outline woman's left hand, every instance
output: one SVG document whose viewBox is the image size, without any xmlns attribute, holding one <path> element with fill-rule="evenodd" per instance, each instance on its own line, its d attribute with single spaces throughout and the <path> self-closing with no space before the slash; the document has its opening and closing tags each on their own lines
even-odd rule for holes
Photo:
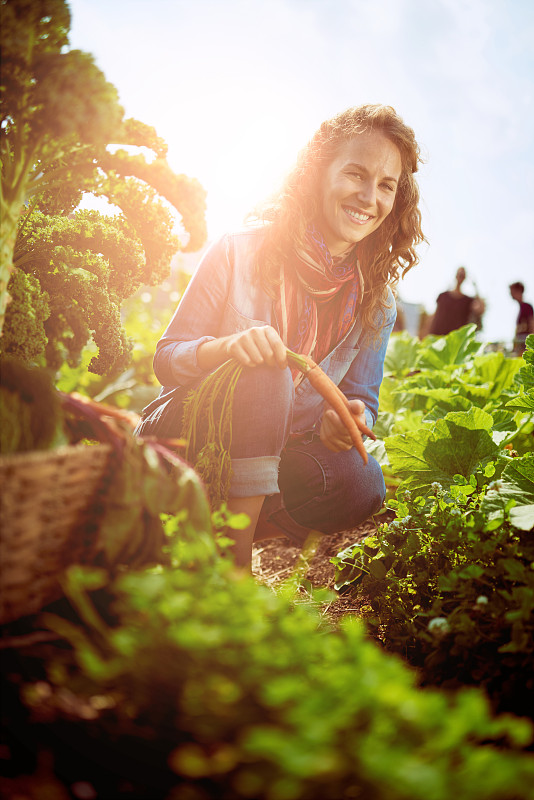
<svg viewBox="0 0 534 800">
<path fill-rule="evenodd" d="M 349 432 L 341 420 L 337 412 L 328 406 L 325 411 L 321 420 L 320 439 L 327 448 L 333 452 L 342 452 L 350 449 L 353 445 Z M 365 405 L 361 400 L 355 399 L 349 401 L 350 410 L 355 419 L 358 426 L 361 430 L 362 425 L 366 426 L 367 422 L 365 416 Z"/>
</svg>

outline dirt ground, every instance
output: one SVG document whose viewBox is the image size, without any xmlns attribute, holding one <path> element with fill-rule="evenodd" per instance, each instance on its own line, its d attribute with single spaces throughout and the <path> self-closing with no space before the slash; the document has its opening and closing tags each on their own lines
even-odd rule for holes
<svg viewBox="0 0 534 800">
<path fill-rule="evenodd" d="M 363 539 L 376 531 L 377 525 L 370 519 L 353 529 L 326 536 L 318 536 L 307 558 L 307 565 L 301 558 L 304 554 L 302 550 L 294 545 L 285 537 L 262 541 L 254 546 L 252 569 L 254 575 L 258 581 L 274 588 L 282 583 L 298 570 L 300 578 L 306 579 L 314 588 L 328 588 L 334 591 L 335 567 L 329 560 L 343 549 Z M 348 614 L 358 614 L 363 601 L 348 594 L 340 594 L 336 592 L 335 597 L 324 610 L 325 615 L 333 622 Z M 386 521 L 385 515 L 381 515 L 376 521 L 382 523 Z"/>
</svg>

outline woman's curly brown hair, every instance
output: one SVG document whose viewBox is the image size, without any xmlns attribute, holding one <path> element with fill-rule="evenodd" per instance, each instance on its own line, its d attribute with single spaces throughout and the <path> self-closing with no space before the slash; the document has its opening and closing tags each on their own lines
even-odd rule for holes
<svg viewBox="0 0 534 800">
<path fill-rule="evenodd" d="M 391 106 L 370 104 L 350 108 L 323 123 L 309 142 L 299 154 L 297 162 L 278 193 L 254 212 L 256 219 L 272 223 L 267 226 L 264 245 L 260 254 L 258 266 L 260 278 L 266 289 L 273 294 L 279 281 L 280 266 L 290 269 L 295 247 L 303 247 L 308 225 L 318 218 L 321 202 L 321 182 L 325 169 L 336 156 L 341 146 L 359 134 L 373 130 L 379 131 L 397 146 L 401 156 L 402 170 L 392 211 L 380 227 L 357 245 L 364 286 L 362 301 L 363 324 L 376 330 L 376 311 L 384 310 L 386 285 L 393 285 L 419 261 L 414 247 L 425 240 L 421 227 L 421 215 L 418 207 L 419 191 L 414 175 L 421 160 L 420 150 L 413 132 Z"/>
</svg>

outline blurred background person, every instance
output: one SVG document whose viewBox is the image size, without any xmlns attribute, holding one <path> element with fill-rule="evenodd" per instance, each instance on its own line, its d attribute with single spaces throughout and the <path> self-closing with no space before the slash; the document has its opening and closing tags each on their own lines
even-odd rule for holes
<svg viewBox="0 0 534 800">
<path fill-rule="evenodd" d="M 482 316 L 485 310 L 485 303 L 479 296 L 478 291 L 473 283 L 475 290 L 475 297 L 463 293 L 461 288 L 466 278 L 466 269 L 462 266 L 457 269 L 455 278 L 456 282 L 455 288 L 449 291 L 442 292 L 437 299 L 435 312 L 428 320 L 426 324 L 424 334 L 444 335 L 469 323 L 475 323 L 480 331 L 482 325 Z"/>
<path fill-rule="evenodd" d="M 511 297 L 519 303 L 519 312 L 517 317 L 513 347 L 514 354 L 520 356 L 524 352 L 526 338 L 530 333 L 534 333 L 534 310 L 531 304 L 523 300 L 523 296 L 525 288 L 522 282 L 518 281 L 511 284 L 509 287 Z"/>
</svg>

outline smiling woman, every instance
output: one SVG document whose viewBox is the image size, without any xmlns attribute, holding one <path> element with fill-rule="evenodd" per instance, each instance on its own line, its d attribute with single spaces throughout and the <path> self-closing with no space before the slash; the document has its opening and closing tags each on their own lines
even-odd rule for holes
<svg viewBox="0 0 534 800">
<path fill-rule="evenodd" d="M 324 123 L 302 152 L 278 194 L 258 210 L 247 229 L 221 237 L 205 254 L 155 352 L 155 372 L 163 387 L 159 398 L 147 407 L 137 433 L 176 438 L 182 432 L 184 398 L 230 358 L 243 367 L 239 380 L 227 390 L 234 394 L 231 424 L 229 509 L 250 516 L 248 529 L 230 534 L 236 541 L 234 552 L 238 565 L 250 565 L 252 540 L 283 534 L 302 545 L 311 528 L 328 534 L 354 527 L 380 508 L 386 491 L 381 470 L 374 458 L 363 459 L 338 413 L 326 404 L 300 372 L 289 368 L 286 348 L 316 360 L 345 396 L 356 425 L 364 432 L 376 422 L 384 356 L 396 314 L 391 284 L 418 261 L 414 247 L 422 238 L 415 174 L 420 154 L 413 132 L 390 106 L 363 106 L 350 109 Z"/>
</svg>

